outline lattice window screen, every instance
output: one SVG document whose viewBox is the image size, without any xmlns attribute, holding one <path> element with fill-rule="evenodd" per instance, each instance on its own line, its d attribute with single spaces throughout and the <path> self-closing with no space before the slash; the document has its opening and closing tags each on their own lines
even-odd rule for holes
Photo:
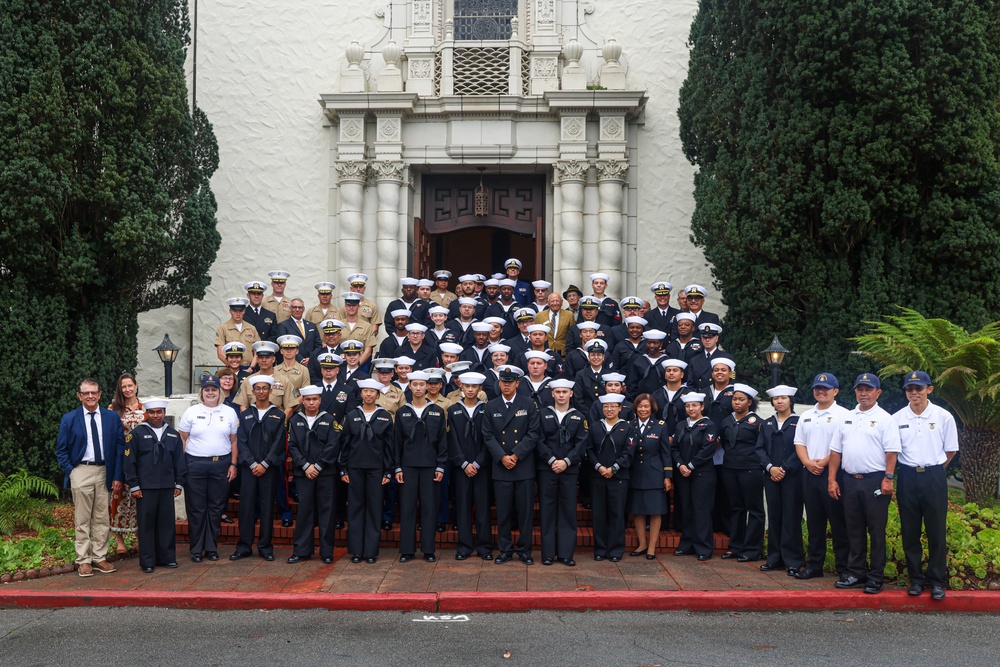
<svg viewBox="0 0 1000 667">
<path fill-rule="evenodd" d="M 477 48 L 455 49 L 454 57 L 455 95 L 507 95 L 509 87 L 510 53 L 508 48 L 490 48 Z"/>
</svg>

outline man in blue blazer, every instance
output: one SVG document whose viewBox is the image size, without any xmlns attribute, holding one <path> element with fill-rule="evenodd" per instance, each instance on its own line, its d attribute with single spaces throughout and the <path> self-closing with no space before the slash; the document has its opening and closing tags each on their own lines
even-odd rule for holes
<svg viewBox="0 0 1000 667">
<path fill-rule="evenodd" d="M 72 490 L 75 513 L 75 545 L 79 577 L 93 576 L 94 570 L 103 573 L 113 573 L 117 569 L 106 560 L 110 524 L 109 509 L 109 495 L 113 482 L 123 482 L 124 433 L 120 417 L 114 412 L 99 406 L 102 393 L 98 382 L 90 377 L 80 381 L 77 394 L 82 406 L 62 416 L 56 444 L 57 459 L 66 476 L 66 483 Z"/>
</svg>

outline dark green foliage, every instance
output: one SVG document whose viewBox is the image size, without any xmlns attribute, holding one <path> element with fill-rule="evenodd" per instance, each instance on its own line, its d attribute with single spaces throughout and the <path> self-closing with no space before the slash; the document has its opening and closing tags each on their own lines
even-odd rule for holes
<svg viewBox="0 0 1000 667">
<path fill-rule="evenodd" d="M 97 377 L 106 391 L 101 403 L 108 405 L 116 375 L 135 369 L 137 313 L 170 304 L 184 304 L 203 295 L 221 238 L 215 228 L 215 201 L 208 182 L 218 163 L 214 134 L 202 111 L 191 115 L 183 67 L 189 32 L 186 1 L 6 0 L 0 9 L 0 299 L 6 311 L 0 322 L 0 391 L 6 398 L 0 410 L 0 471 L 25 467 L 38 474 L 55 475 L 54 444 L 60 414 L 78 405 L 72 391 L 82 375 Z"/>
<path fill-rule="evenodd" d="M 0 472 L 0 535 L 9 535 L 19 528 L 29 528 L 36 531 L 41 531 L 47 523 L 52 523 L 52 513 L 49 504 L 36 496 L 58 497 L 58 488 L 49 480 L 30 475 L 23 469 L 6 477 Z"/>
<path fill-rule="evenodd" d="M 786 358 L 786 381 L 805 388 L 818 370 L 834 371 L 846 385 L 857 372 L 873 370 L 867 360 L 854 355 L 848 339 L 863 332 L 864 324 L 902 304 L 975 331 L 1000 313 L 1000 114 L 1000 7 L 994 0 L 856 0 L 838 3 L 760 0 L 739 3 L 702 0 L 692 29 L 690 67 L 680 98 L 681 137 L 687 158 L 697 166 L 693 239 L 704 250 L 727 309 L 723 344 L 738 357 L 742 379 L 763 382 L 766 375 L 759 353 L 776 333 L 793 353 Z M 840 397 L 851 403 L 849 387 Z"/>
</svg>

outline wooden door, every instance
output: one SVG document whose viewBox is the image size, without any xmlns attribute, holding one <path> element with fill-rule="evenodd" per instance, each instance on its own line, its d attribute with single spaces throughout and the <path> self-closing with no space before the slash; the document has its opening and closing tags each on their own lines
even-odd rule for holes
<svg viewBox="0 0 1000 667">
<path fill-rule="evenodd" d="M 423 220 L 417 216 L 414 220 L 414 243 L 413 276 L 421 278 L 430 278 L 431 274 L 430 260 L 431 246 L 431 240 Z"/>
</svg>

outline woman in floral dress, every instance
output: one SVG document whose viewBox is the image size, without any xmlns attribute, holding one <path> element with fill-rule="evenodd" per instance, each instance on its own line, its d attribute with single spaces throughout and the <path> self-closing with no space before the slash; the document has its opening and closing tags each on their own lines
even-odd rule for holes
<svg viewBox="0 0 1000 667">
<path fill-rule="evenodd" d="M 124 534 L 137 532 L 136 504 L 123 482 L 116 481 L 113 485 L 110 503 L 111 530 L 116 542 L 116 553 L 125 553 L 127 549 L 124 539 Z M 131 430 L 145 419 L 144 408 L 138 398 L 138 388 L 134 376 L 128 373 L 123 373 L 118 380 L 110 408 L 120 416 L 125 434 L 128 434 Z"/>
</svg>

